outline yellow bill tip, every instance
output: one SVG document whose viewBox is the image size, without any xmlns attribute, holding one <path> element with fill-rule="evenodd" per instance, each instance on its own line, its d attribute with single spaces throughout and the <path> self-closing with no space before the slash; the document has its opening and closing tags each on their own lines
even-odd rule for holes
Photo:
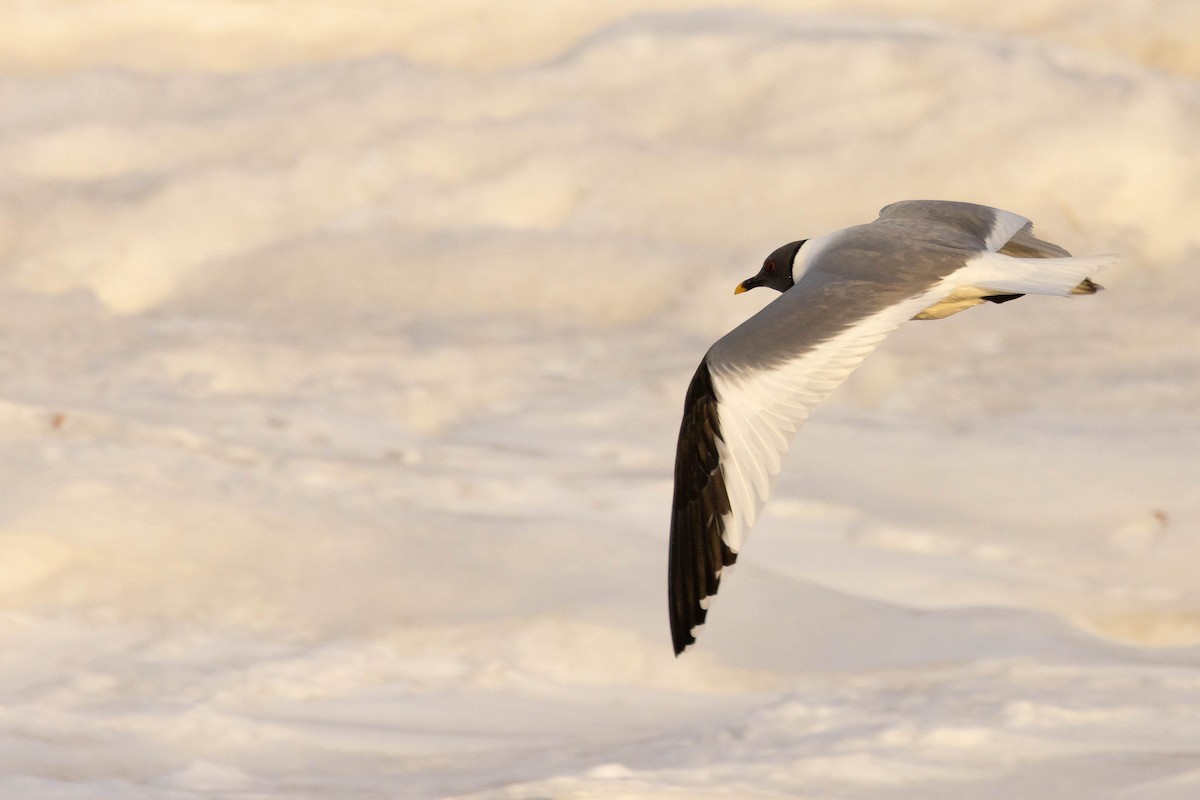
<svg viewBox="0 0 1200 800">
<path fill-rule="evenodd" d="M 743 293 L 747 291 L 747 289 L 743 283 L 739 283 L 736 287 L 734 291 L 735 295 Z"/>
</svg>

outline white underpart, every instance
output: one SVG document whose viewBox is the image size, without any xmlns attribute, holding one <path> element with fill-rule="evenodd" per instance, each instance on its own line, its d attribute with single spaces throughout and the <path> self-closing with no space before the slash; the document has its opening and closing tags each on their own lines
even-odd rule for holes
<svg viewBox="0 0 1200 800">
<path fill-rule="evenodd" d="M 816 407 L 893 331 L 922 310 L 958 291 L 977 286 L 1004 292 L 1068 295 L 1082 280 L 1117 259 L 1113 256 L 1055 259 L 1019 259 L 988 252 L 977 257 L 927 291 L 882 310 L 834 336 L 800 356 L 771 368 L 713 368 L 712 379 L 718 402 L 721 438 L 718 442 L 721 468 L 730 503 L 730 512 L 724 516 L 724 543 L 736 554 L 772 490 L 792 436 Z"/>
</svg>

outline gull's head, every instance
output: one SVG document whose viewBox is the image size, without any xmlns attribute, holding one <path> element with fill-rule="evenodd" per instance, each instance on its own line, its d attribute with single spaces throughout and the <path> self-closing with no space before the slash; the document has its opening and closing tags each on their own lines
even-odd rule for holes
<svg viewBox="0 0 1200 800">
<path fill-rule="evenodd" d="M 794 285 L 793 272 L 798 252 L 806 240 L 799 240 L 787 244 L 773 251 L 765 260 L 761 269 L 757 275 L 742 282 L 735 289 L 735 295 L 760 286 L 766 286 L 782 293 Z"/>
</svg>

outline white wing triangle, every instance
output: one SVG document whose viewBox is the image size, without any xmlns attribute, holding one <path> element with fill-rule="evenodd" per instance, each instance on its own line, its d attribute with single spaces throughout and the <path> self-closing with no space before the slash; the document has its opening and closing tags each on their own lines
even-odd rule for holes
<svg viewBox="0 0 1200 800">
<path fill-rule="evenodd" d="M 719 404 L 721 438 L 718 442 L 721 469 L 729 499 L 730 510 L 724 520 L 724 543 L 735 553 L 739 551 L 749 530 L 770 495 L 792 437 L 815 407 L 840 385 L 887 336 L 945 292 L 942 285 L 888 307 L 843 329 L 800 355 L 768 368 L 712 366 L 712 382 Z"/>
</svg>

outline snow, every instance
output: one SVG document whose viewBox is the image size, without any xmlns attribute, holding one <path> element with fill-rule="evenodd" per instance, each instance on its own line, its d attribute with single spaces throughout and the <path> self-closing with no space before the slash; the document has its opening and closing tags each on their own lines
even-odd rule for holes
<svg viewBox="0 0 1200 800">
<path fill-rule="evenodd" d="M 0 32 L 0 618 L 0 797 L 84 800 L 189 798 L 1194 798 L 1200 790 L 1200 494 L 1199 233 L 1200 66 L 1192 40 L 1200 12 L 1191 0 L 1151 3 L 739 2 L 700 12 L 680 2 L 551 3 L 534 12 L 495 0 L 359 4 L 54 0 L 13 5 Z M 731 292 L 780 243 L 868 220 L 887 202 L 922 197 L 983 201 L 1033 218 L 1040 235 L 1080 254 L 1121 253 L 1094 298 L 1032 298 L 902 328 L 810 419 L 692 650 L 672 658 L 665 613 L 666 534 L 675 438 L 685 385 L 708 344 L 770 299 Z"/>
</svg>

